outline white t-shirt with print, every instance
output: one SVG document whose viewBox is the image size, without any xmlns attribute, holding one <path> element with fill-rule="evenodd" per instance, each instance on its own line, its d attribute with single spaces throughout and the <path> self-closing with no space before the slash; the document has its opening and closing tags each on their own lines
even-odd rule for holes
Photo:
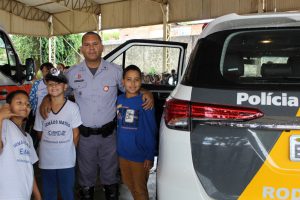
<svg viewBox="0 0 300 200">
<path fill-rule="evenodd" d="M 35 131 L 42 131 L 42 137 L 39 146 L 39 159 L 40 157 L 39 166 L 42 169 L 59 169 L 70 168 L 75 166 L 76 156 L 75 146 L 73 142 L 73 128 L 79 127 L 82 123 L 79 111 L 78 105 L 68 100 L 67 100 L 59 112 L 57 113 L 50 112 L 47 119 L 45 120 L 37 113 L 34 126 Z"/>
<path fill-rule="evenodd" d="M 34 148 L 31 136 L 25 132 L 25 136 L 23 133 L 12 121 L 5 119 L 2 124 L 2 136 L 3 148 L 1 153 L 0 151 L 0 175 L 1 179 L 0 184 L 0 200 L 29 200 L 32 194 L 34 173 L 33 168 L 33 164 L 38 161 L 38 158 Z"/>
</svg>

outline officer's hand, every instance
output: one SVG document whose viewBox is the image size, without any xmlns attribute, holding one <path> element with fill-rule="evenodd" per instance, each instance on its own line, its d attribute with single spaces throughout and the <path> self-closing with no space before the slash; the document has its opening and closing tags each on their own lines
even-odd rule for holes
<svg viewBox="0 0 300 200">
<path fill-rule="evenodd" d="M 150 91 L 146 90 L 143 90 L 142 94 L 143 92 L 143 94 L 142 98 L 144 103 L 142 105 L 145 110 L 152 109 L 154 105 L 154 99 L 153 95 Z"/>
<path fill-rule="evenodd" d="M 46 119 L 48 117 L 48 113 L 50 113 L 51 109 L 51 100 L 49 95 L 46 95 L 42 101 L 42 102 L 39 109 L 41 115 L 43 119 Z"/>
</svg>

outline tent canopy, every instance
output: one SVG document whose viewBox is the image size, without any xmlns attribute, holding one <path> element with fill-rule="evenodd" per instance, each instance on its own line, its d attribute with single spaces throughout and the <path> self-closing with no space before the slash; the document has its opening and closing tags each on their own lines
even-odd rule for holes
<svg viewBox="0 0 300 200">
<path fill-rule="evenodd" d="M 296 0 L 206 0 L 0 0 L 0 24 L 8 32 L 12 34 L 18 34 L 40 36 L 63 35 L 91 31 L 110 29 L 117 28 L 124 28 L 158 24 L 162 24 L 164 20 L 164 11 L 167 6 L 169 11 L 168 19 L 168 23 L 173 23 L 214 18 L 229 13 L 248 14 L 250 13 L 298 10 L 300 7 L 300 1 Z"/>
</svg>

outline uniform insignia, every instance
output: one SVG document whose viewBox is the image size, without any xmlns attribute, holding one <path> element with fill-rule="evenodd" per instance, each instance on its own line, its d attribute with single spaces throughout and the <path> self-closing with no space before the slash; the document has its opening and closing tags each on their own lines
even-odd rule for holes
<svg viewBox="0 0 300 200">
<path fill-rule="evenodd" d="M 104 86 L 103 90 L 106 92 L 108 92 L 109 88 L 109 86 Z"/>
</svg>

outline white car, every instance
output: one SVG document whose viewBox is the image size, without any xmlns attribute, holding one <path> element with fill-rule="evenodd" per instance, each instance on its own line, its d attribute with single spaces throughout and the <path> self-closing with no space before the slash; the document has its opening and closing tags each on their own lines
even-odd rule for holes
<svg viewBox="0 0 300 200">
<path fill-rule="evenodd" d="M 160 138 L 157 177 L 157 199 L 162 200 L 269 200 L 273 199 L 288 200 L 300 200 L 300 122 L 299 117 L 300 79 L 300 13 L 268 14 L 240 16 L 235 14 L 226 15 L 213 21 L 203 30 L 190 58 L 189 63 L 179 83 L 167 100 L 160 128 Z"/>
</svg>

